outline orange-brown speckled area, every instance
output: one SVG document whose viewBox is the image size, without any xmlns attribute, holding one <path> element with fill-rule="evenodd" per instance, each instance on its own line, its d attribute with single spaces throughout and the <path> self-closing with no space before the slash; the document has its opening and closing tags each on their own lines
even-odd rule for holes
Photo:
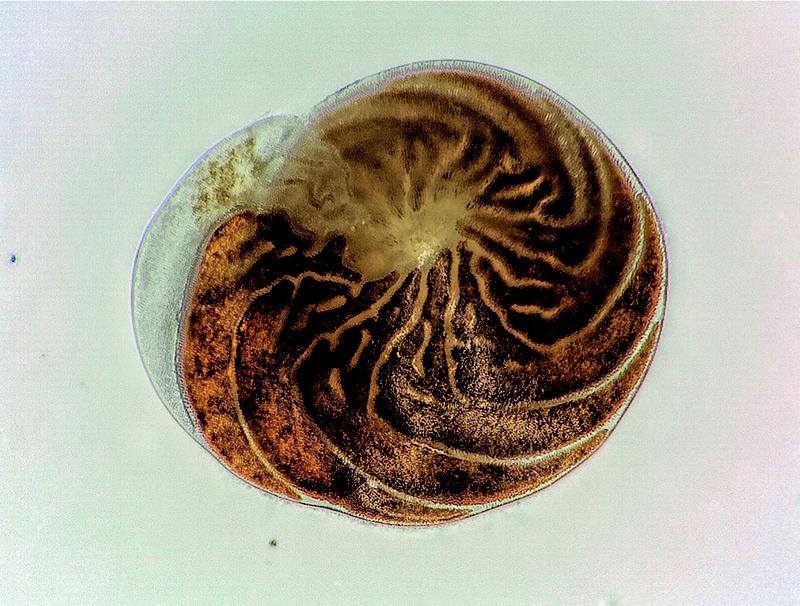
<svg viewBox="0 0 800 606">
<path fill-rule="evenodd" d="M 397 524 L 428 524 L 456 519 L 544 487 L 580 463 L 604 441 L 632 397 L 652 357 L 659 334 L 666 275 L 662 238 L 653 210 L 597 134 L 552 98 L 527 94 L 508 83 L 472 71 L 436 70 L 402 75 L 327 109 L 309 126 L 270 189 L 260 211 L 247 210 L 230 217 L 215 230 L 205 248 L 184 310 L 179 368 L 184 393 L 210 446 L 235 473 L 252 483 L 285 497 L 325 504 L 366 519 Z"/>
</svg>

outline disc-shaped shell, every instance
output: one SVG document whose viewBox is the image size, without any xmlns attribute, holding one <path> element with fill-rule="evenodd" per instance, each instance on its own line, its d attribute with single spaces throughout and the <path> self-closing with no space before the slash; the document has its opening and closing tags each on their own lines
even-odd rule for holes
<svg viewBox="0 0 800 606">
<path fill-rule="evenodd" d="M 133 279 L 133 321 L 142 359 L 158 393 L 183 427 L 239 477 L 276 495 L 387 523 L 428 524 L 457 519 L 544 488 L 596 451 L 623 414 L 644 375 L 656 347 L 665 301 L 666 270 L 663 240 L 652 204 L 628 164 L 598 128 L 563 99 L 539 84 L 502 69 L 465 62 L 429 62 L 392 69 L 344 88 L 302 117 L 265 117 L 215 146 L 189 169 L 160 207 L 142 239 Z"/>
</svg>

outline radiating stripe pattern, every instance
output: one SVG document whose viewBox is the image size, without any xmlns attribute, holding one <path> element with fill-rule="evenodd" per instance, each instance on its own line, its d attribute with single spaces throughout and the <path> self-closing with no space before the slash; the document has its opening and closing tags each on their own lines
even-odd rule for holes
<svg viewBox="0 0 800 606">
<path fill-rule="evenodd" d="M 604 441 L 633 397 L 655 350 L 664 306 L 666 274 L 664 243 L 651 205 L 629 168 L 596 129 L 555 95 L 484 70 L 452 69 L 407 70 L 323 104 L 313 115 L 275 180 L 263 189 L 261 207 L 236 213 L 217 227 L 205 246 L 183 309 L 179 363 L 182 390 L 210 447 L 238 476 L 273 493 L 387 524 L 431 524 L 457 519 L 535 491 L 553 482 L 586 458 Z"/>
</svg>

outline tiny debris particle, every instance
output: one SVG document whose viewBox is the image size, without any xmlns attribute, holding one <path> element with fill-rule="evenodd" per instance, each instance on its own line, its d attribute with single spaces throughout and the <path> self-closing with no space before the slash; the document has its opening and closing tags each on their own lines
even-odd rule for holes
<svg viewBox="0 0 800 606">
<path fill-rule="evenodd" d="M 270 540 L 269 545 L 272 547 L 276 547 L 277 545 L 278 544 L 276 539 L 274 538 Z"/>
<path fill-rule="evenodd" d="M 9 258 L 10 263 L 16 263 L 17 259 L 17 256 L 13 253 L 12 253 Z"/>
</svg>

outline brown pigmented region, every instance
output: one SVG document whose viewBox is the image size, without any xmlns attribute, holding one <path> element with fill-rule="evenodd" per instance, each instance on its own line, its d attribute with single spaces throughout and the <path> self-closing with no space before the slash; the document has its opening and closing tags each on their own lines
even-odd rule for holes
<svg viewBox="0 0 800 606">
<path fill-rule="evenodd" d="M 664 243 L 651 205 L 629 169 L 593 127 L 553 95 L 523 89 L 512 80 L 475 69 L 442 68 L 404 71 L 327 105 L 313 117 L 269 186 L 259 188 L 259 206 L 238 209 L 216 227 L 205 246 L 185 300 L 180 331 L 179 370 L 183 394 L 207 443 L 231 470 L 251 483 L 287 498 L 328 506 L 368 520 L 399 524 L 431 524 L 457 519 L 546 487 L 590 455 L 607 437 L 632 398 L 653 356 L 660 329 L 666 281 Z M 203 185 L 199 208 L 225 199 L 228 189 L 248 187 L 235 155 L 214 165 Z M 252 142 L 239 151 L 252 163 Z"/>
</svg>

